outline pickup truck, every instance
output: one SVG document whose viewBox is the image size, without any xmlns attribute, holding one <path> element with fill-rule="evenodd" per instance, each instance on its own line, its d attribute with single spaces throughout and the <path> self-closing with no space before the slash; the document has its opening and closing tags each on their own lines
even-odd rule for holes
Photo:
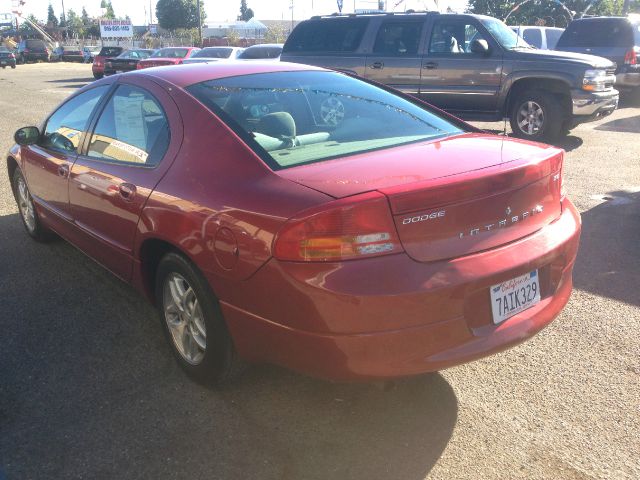
<svg viewBox="0 0 640 480">
<path fill-rule="evenodd" d="M 518 137 L 533 140 L 550 140 L 566 133 L 578 124 L 609 115 L 617 108 L 619 95 L 615 88 L 615 64 L 609 60 L 591 55 L 539 50 L 529 45 L 501 21 L 491 17 L 468 14 L 408 13 L 358 14 L 313 17 L 297 25 L 284 45 L 281 61 L 301 63 L 328 68 L 360 76 L 384 84 L 421 99 L 466 120 L 496 121 L 509 117 L 513 133 Z"/>
</svg>

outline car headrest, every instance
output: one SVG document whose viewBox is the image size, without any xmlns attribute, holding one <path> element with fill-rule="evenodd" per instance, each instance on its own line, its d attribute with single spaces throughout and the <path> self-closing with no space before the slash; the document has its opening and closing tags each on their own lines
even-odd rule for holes
<svg viewBox="0 0 640 480">
<path fill-rule="evenodd" d="M 296 136 L 296 126 L 293 117 L 287 112 L 276 112 L 274 113 L 270 113 L 263 116 L 260 121 L 260 130 L 263 134 L 277 138 L 281 138 L 294 139 Z"/>
</svg>

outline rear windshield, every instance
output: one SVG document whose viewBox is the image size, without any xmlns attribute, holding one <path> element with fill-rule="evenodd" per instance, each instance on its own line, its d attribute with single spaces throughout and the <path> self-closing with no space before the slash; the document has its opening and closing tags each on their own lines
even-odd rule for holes
<svg viewBox="0 0 640 480">
<path fill-rule="evenodd" d="M 102 47 L 102 48 L 99 53 L 99 56 L 116 56 L 120 54 L 123 50 L 123 48 L 121 47 Z"/>
<path fill-rule="evenodd" d="M 281 72 L 247 75 L 207 81 L 190 86 L 186 89 L 221 118 L 275 170 L 310 163 L 447 136 L 463 132 L 459 128 L 412 102 L 364 82 L 335 72 L 307 71 L 303 72 Z"/>
<path fill-rule="evenodd" d="M 150 57 L 161 58 L 182 58 L 186 57 L 189 51 L 187 48 L 165 48 L 157 51 Z"/>
<path fill-rule="evenodd" d="M 233 50 L 230 48 L 206 48 L 201 50 L 191 57 L 193 58 L 229 58 Z"/>
<path fill-rule="evenodd" d="M 284 53 L 309 52 L 354 52 L 359 46 L 363 35 L 368 23 L 368 18 L 338 18 L 334 19 L 303 22 L 296 27 L 288 38 L 283 49 Z"/>
<path fill-rule="evenodd" d="M 628 20 L 619 18 L 601 18 L 598 19 L 575 21 L 569 24 L 565 31 L 557 43 L 557 48 L 570 47 L 623 47 L 627 48 L 634 44 L 632 26 Z"/>
<path fill-rule="evenodd" d="M 250 47 L 243 51 L 237 58 L 248 60 L 246 59 L 263 59 L 276 58 L 280 55 L 282 51 L 282 47 L 274 46 L 257 46 L 255 47 Z"/>
<path fill-rule="evenodd" d="M 61 48 L 63 48 L 63 51 L 67 51 L 78 52 L 80 51 L 80 48 L 76 46 L 65 46 Z"/>
<path fill-rule="evenodd" d="M 29 48 L 38 48 L 42 49 L 46 48 L 45 44 L 42 40 L 34 39 L 27 39 L 25 45 Z"/>
</svg>

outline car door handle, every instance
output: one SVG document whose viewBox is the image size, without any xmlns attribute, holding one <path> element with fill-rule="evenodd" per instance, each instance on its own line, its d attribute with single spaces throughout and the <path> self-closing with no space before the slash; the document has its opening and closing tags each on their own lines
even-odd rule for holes
<svg viewBox="0 0 640 480">
<path fill-rule="evenodd" d="M 435 62 L 427 62 L 422 65 L 422 68 L 427 69 L 433 69 L 437 68 L 438 64 Z"/>
<path fill-rule="evenodd" d="M 63 164 L 58 167 L 58 175 L 63 178 L 68 178 L 69 174 L 69 165 L 67 164 Z"/>
<path fill-rule="evenodd" d="M 382 62 L 375 62 L 370 65 L 370 68 L 375 69 L 383 69 L 384 67 L 384 63 Z"/>
<path fill-rule="evenodd" d="M 131 201 L 135 195 L 136 191 L 136 187 L 133 185 L 129 183 L 124 183 L 119 185 L 118 190 L 119 193 L 122 198 L 128 201 Z"/>
</svg>

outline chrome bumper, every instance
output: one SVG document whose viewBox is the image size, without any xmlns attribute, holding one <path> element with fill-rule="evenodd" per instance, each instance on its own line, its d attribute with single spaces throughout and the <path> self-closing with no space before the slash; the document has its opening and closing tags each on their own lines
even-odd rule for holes
<svg viewBox="0 0 640 480">
<path fill-rule="evenodd" d="M 625 87 L 640 87 L 640 69 L 636 70 L 638 71 L 630 72 L 620 73 L 616 75 L 616 84 Z"/>
<path fill-rule="evenodd" d="M 611 113 L 617 108 L 619 99 L 619 92 L 613 89 L 606 92 L 585 92 L 581 90 L 572 90 L 572 112 L 574 116 L 588 116 L 596 117 L 605 115 Z"/>
</svg>

